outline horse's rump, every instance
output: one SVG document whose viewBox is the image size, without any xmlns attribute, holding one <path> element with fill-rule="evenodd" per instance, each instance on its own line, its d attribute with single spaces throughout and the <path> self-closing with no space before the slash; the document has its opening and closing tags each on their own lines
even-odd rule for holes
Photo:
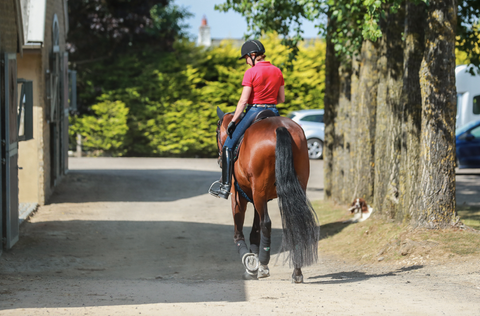
<svg viewBox="0 0 480 316">
<path fill-rule="evenodd" d="M 302 128 L 296 123 L 290 119 L 285 117 L 270 117 L 259 122 L 249 127 L 245 133 L 244 140 L 240 148 L 238 160 L 234 168 L 237 180 L 242 188 L 249 189 L 253 181 L 260 179 L 265 182 L 263 187 L 271 187 L 267 194 L 269 199 L 273 199 L 277 197 L 275 187 L 275 160 L 277 141 L 277 137 L 276 130 L 280 127 L 286 128 L 291 136 L 291 146 L 294 159 L 294 166 L 299 180 L 305 191 L 309 175 L 309 163 L 307 142 Z"/>
</svg>

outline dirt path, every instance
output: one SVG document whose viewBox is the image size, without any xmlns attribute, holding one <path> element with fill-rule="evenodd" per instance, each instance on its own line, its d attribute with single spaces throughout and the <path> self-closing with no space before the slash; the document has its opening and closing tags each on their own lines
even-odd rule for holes
<svg viewBox="0 0 480 316">
<path fill-rule="evenodd" d="M 21 229 L 21 238 L 13 250 L 0 256 L 0 315 L 276 315 L 480 315 L 480 264 L 476 262 L 456 262 L 441 266 L 412 266 L 399 268 L 385 265 L 352 265 L 338 259 L 321 256 L 319 264 L 304 269 L 305 284 L 290 284 L 291 269 L 273 261 L 270 266 L 272 277 L 258 281 L 242 281 L 242 269 L 233 242 L 233 227 L 229 201 L 216 199 L 205 193 L 210 183 L 221 175 L 214 159 L 118 159 L 113 158 L 91 159 L 82 158 L 70 160 L 71 171 L 58 188 L 49 205 L 42 207 Z M 308 194 L 312 201 L 323 197 L 322 161 L 312 162 L 312 174 Z M 275 201 L 269 204 L 274 229 L 273 250 L 279 247 L 281 237 L 279 213 Z M 246 220 L 247 227 L 252 223 L 252 209 L 250 205 L 249 214 Z M 462 195 L 470 194 L 468 177 Z"/>
</svg>

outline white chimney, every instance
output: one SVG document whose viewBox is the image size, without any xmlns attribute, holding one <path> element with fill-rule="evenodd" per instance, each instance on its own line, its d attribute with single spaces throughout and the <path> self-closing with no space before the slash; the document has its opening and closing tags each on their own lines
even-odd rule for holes
<svg viewBox="0 0 480 316">
<path fill-rule="evenodd" d="M 207 24 L 207 21 L 205 15 L 202 20 L 202 23 L 200 27 L 199 28 L 199 34 L 197 42 L 197 45 L 206 47 L 210 47 L 211 45 L 211 41 L 210 28 Z"/>
</svg>

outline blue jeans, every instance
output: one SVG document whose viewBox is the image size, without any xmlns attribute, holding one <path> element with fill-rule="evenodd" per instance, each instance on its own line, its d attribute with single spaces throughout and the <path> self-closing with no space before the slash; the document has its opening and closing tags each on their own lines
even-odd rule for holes
<svg viewBox="0 0 480 316">
<path fill-rule="evenodd" d="M 233 150 L 235 146 L 240 137 L 243 135 L 246 130 L 253 122 L 256 116 L 260 111 L 265 110 L 265 107 L 255 107 L 247 106 L 245 115 L 241 121 L 237 123 L 236 128 L 231 139 L 229 135 L 223 146 L 224 149 L 226 147 Z M 277 117 L 279 113 L 276 107 L 268 108 L 268 109 L 273 111 Z"/>
</svg>

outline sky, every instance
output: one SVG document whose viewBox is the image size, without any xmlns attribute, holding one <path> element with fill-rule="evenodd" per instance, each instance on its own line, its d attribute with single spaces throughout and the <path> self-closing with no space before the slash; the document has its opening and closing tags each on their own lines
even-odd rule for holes
<svg viewBox="0 0 480 316">
<path fill-rule="evenodd" d="M 185 20 L 185 23 L 189 25 L 188 33 L 194 40 L 198 35 L 198 28 L 200 27 L 202 18 L 205 14 L 211 33 L 211 37 L 216 39 L 231 38 L 242 38 L 247 29 L 245 18 L 238 13 L 230 10 L 229 12 L 225 13 L 214 10 L 214 5 L 223 3 L 223 0 L 174 0 L 173 3 L 182 7 L 186 7 L 190 12 L 194 14 L 192 18 Z M 302 25 L 304 38 L 311 38 L 317 36 L 318 30 L 314 27 L 314 23 L 305 20 Z"/>
</svg>

